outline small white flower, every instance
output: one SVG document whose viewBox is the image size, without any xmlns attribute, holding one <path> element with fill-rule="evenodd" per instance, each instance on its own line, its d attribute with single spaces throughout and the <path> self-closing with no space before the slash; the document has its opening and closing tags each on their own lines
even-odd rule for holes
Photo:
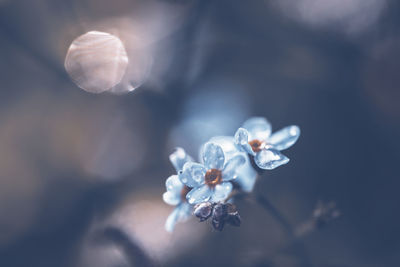
<svg viewBox="0 0 400 267">
<path fill-rule="evenodd" d="M 189 162 L 185 163 L 183 170 L 179 175 L 181 182 L 187 186 L 194 188 L 185 196 L 190 204 L 195 204 L 207 201 L 213 202 L 217 202 L 225 200 L 232 190 L 232 185 L 230 181 L 237 178 L 237 174 L 238 168 L 245 164 L 246 160 L 245 156 L 241 152 L 235 155 L 226 161 L 224 153 L 221 146 L 210 142 L 205 144 L 201 152 L 201 157 L 204 164 Z"/>
<path fill-rule="evenodd" d="M 258 175 L 250 161 L 249 155 L 244 154 L 246 159 L 245 163 L 237 169 L 237 177 L 234 182 L 238 185 L 241 190 L 248 193 L 252 192 Z M 226 160 L 228 160 L 242 150 L 235 144 L 234 136 L 217 136 L 210 139 L 209 141 L 214 143 L 220 145 L 223 150 Z"/>
<path fill-rule="evenodd" d="M 259 117 L 254 117 L 247 120 L 242 127 L 237 130 L 235 134 L 235 143 L 243 150 L 252 155 L 257 166 L 262 169 L 270 170 L 289 162 L 289 159 L 279 151 L 289 148 L 296 142 L 300 135 L 300 131 L 299 127 L 294 125 L 285 127 L 271 135 L 271 125 L 265 118 Z"/>
<path fill-rule="evenodd" d="M 191 205 L 188 204 L 186 200 L 186 195 L 191 189 L 182 183 L 177 175 L 171 175 L 166 181 L 166 191 L 163 195 L 163 201 L 170 205 L 176 206 L 172 213 L 169 215 L 165 224 L 165 227 L 168 232 L 172 232 L 176 223 L 181 221 L 185 221 L 191 214 Z M 191 157 L 187 155 L 185 151 L 181 148 L 177 148 L 169 157 L 171 162 L 175 168 L 178 174 L 181 172 L 184 164 L 191 161 Z"/>
</svg>

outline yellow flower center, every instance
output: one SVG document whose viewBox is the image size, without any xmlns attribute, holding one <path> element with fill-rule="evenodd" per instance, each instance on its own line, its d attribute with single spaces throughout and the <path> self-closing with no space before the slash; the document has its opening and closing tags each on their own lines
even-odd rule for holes
<svg viewBox="0 0 400 267">
<path fill-rule="evenodd" d="M 258 152 L 261 151 L 265 144 L 265 143 L 259 140 L 255 139 L 249 142 L 249 143 L 251 147 L 254 152 Z"/>
<path fill-rule="evenodd" d="M 205 184 L 206 184 L 211 187 L 213 187 L 222 182 L 222 173 L 220 170 L 216 169 L 211 169 L 207 171 L 205 175 Z"/>
</svg>

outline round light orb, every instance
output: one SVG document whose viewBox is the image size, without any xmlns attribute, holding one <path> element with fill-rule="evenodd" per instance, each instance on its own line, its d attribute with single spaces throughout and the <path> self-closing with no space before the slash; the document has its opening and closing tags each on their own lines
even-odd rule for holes
<svg viewBox="0 0 400 267">
<path fill-rule="evenodd" d="M 65 68 L 72 79 L 79 87 L 88 92 L 93 93 L 101 93 L 109 90 L 120 83 L 126 71 L 129 62 L 126 50 L 121 40 L 117 37 L 108 33 L 95 31 L 90 31 L 80 36 L 73 41 L 68 50 L 65 61 Z"/>
</svg>

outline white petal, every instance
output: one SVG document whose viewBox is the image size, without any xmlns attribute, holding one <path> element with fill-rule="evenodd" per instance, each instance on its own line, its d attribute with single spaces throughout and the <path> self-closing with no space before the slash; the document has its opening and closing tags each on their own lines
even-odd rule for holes
<svg viewBox="0 0 400 267">
<path fill-rule="evenodd" d="M 202 151 L 202 157 L 204 164 L 207 169 L 222 169 L 225 159 L 222 147 L 214 143 L 209 142 L 204 145 L 204 147 Z"/>
<path fill-rule="evenodd" d="M 232 157 L 225 165 L 223 170 L 222 171 L 222 177 L 223 181 L 227 181 L 238 178 L 237 177 L 237 173 L 240 167 L 244 165 L 246 162 L 246 154 L 242 153 L 238 153 L 238 154 Z"/>
<path fill-rule="evenodd" d="M 179 147 L 178 146 L 175 150 L 169 157 L 170 160 L 175 169 L 176 169 L 177 173 L 182 170 L 185 163 L 193 160 L 192 159 L 189 155 L 186 154 L 185 150 Z"/>
<path fill-rule="evenodd" d="M 210 188 L 206 185 L 202 185 L 202 186 L 192 189 L 186 196 L 187 199 L 189 204 L 195 204 L 207 201 L 210 199 L 211 193 L 212 193 Z"/>
<path fill-rule="evenodd" d="M 182 173 L 179 174 L 179 178 L 181 182 L 189 187 L 196 187 L 203 183 L 204 181 L 204 177 L 207 171 L 205 167 L 201 164 L 196 163 L 192 162 L 188 162 L 184 165 Z"/>
<path fill-rule="evenodd" d="M 175 208 L 171 214 L 168 217 L 166 221 L 165 226 L 166 231 L 171 232 L 173 232 L 173 230 L 177 221 L 178 217 L 178 208 Z"/>
<path fill-rule="evenodd" d="M 171 175 L 168 179 L 167 177 L 166 183 L 165 183 L 167 191 L 172 192 L 170 193 L 180 194 L 181 191 L 184 185 L 183 185 L 178 176 L 179 175 Z"/>
<path fill-rule="evenodd" d="M 275 148 L 279 150 L 283 150 L 288 148 L 292 146 L 298 139 L 300 135 L 300 129 L 297 125 L 293 125 L 284 128 L 274 133 L 273 135 L 269 137 L 268 142 L 268 143 L 273 145 L 274 147 Z"/>
<path fill-rule="evenodd" d="M 236 144 L 240 145 L 244 145 L 248 143 L 249 141 L 248 135 L 249 135 L 248 131 L 247 130 L 243 128 L 239 128 L 236 132 L 234 137 L 235 139 Z"/>
<path fill-rule="evenodd" d="M 237 173 L 237 177 L 235 181 L 240 187 L 244 192 L 246 192 L 250 193 L 253 189 L 258 175 L 254 168 L 253 167 L 250 162 L 249 157 L 246 158 L 246 163 L 241 167 Z"/>
<path fill-rule="evenodd" d="M 285 164 L 289 162 L 289 159 L 278 151 L 278 150 L 271 148 L 270 149 L 266 149 L 261 151 L 257 153 L 254 159 L 256 164 L 259 168 L 264 169 L 271 170 L 281 165 Z"/>
<path fill-rule="evenodd" d="M 214 202 L 219 202 L 224 200 L 228 197 L 232 190 L 232 184 L 229 182 L 223 182 L 223 183 L 216 185 L 214 191 L 212 195 L 211 201 Z"/>
<path fill-rule="evenodd" d="M 230 136 L 214 136 L 216 137 L 212 137 L 209 141 L 210 142 L 220 145 L 224 153 L 226 160 L 227 155 L 231 155 L 239 151 L 235 143 L 234 137 Z"/>
<path fill-rule="evenodd" d="M 192 214 L 192 206 L 186 202 L 182 202 L 179 206 L 180 206 L 179 213 L 179 221 L 186 221 Z"/>
<path fill-rule="evenodd" d="M 249 139 L 250 141 L 256 139 L 262 141 L 264 141 L 270 136 L 271 132 L 271 126 L 270 124 L 265 118 L 261 117 L 253 117 L 244 122 L 246 123 L 244 123 L 242 127 L 246 129 L 249 133 Z"/>
<path fill-rule="evenodd" d="M 166 231 L 171 232 L 173 232 L 175 225 L 178 221 L 179 218 L 180 208 L 181 207 L 177 206 L 168 217 L 166 221 L 165 226 Z"/>
<path fill-rule="evenodd" d="M 251 147 L 249 143 L 249 133 L 246 129 L 242 128 L 239 128 L 236 132 L 234 137 L 235 139 L 235 143 L 239 146 L 245 151 L 250 154 L 254 156 L 255 154 Z"/>
<path fill-rule="evenodd" d="M 191 214 L 191 207 L 189 204 L 185 203 L 180 203 L 182 204 L 178 205 L 168 217 L 165 224 L 165 228 L 168 232 L 172 232 L 174 228 L 176 223 L 186 221 Z"/>
<path fill-rule="evenodd" d="M 180 195 L 175 194 L 167 191 L 163 194 L 163 198 L 164 202 L 170 205 L 178 205 L 181 201 Z"/>
</svg>

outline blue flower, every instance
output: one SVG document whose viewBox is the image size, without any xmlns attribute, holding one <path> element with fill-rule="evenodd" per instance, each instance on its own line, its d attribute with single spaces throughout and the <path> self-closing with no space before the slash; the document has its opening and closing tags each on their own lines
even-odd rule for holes
<svg viewBox="0 0 400 267">
<path fill-rule="evenodd" d="M 177 147 L 173 153 L 169 156 L 169 158 L 177 173 L 178 173 L 181 171 L 182 171 L 184 164 L 187 162 L 193 161 L 193 160 L 190 156 L 186 154 L 185 150 L 183 148 Z"/>
<path fill-rule="evenodd" d="M 253 156 L 255 164 L 260 168 L 270 170 L 289 162 L 287 157 L 280 153 L 280 151 L 288 148 L 296 142 L 300 135 L 300 131 L 299 127 L 294 125 L 285 127 L 271 135 L 271 125 L 265 118 L 259 117 L 254 117 L 247 120 L 242 127 L 237 130 L 235 134 L 235 143 L 243 150 Z"/>
<path fill-rule="evenodd" d="M 242 152 L 245 156 L 246 160 L 245 164 L 237 168 L 237 177 L 234 182 L 239 186 L 241 190 L 248 193 L 252 192 L 258 175 L 251 164 L 250 159 L 248 155 Z M 226 160 L 228 160 L 239 152 L 238 146 L 235 144 L 234 137 L 230 136 L 217 136 L 210 139 L 209 142 L 211 142 L 220 145 L 223 150 Z"/>
<path fill-rule="evenodd" d="M 165 228 L 168 232 L 172 232 L 176 223 L 181 221 L 185 221 L 191 214 L 191 205 L 187 203 L 186 198 L 186 194 L 191 190 L 181 182 L 178 175 L 171 175 L 166 181 L 166 187 L 167 191 L 163 195 L 163 201 L 170 205 L 176 206 L 172 213 L 169 215 L 165 224 Z M 181 148 L 176 148 L 175 152 L 170 155 L 170 160 L 172 164 L 175 168 L 178 174 L 181 172 L 183 167 L 185 163 L 192 161 L 191 157 L 187 155 L 185 151 Z"/>
<path fill-rule="evenodd" d="M 237 178 L 237 172 L 239 167 L 246 163 L 246 159 L 243 154 L 239 153 L 233 156 L 229 160 L 225 160 L 225 156 L 221 146 L 214 143 L 208 142 L 203 147 L 201 154 L 202 164 L 191 162 L 184 163 L 183 171 L 179 175 L 181 182 L 187 186 L 194 188 L 185 196 L 190 204 L 195 204 L 208 201 L 213 202 L 219 202 L 225 200 L 232 190 L 232 185 L 230 181 Z"/>
</svg>

